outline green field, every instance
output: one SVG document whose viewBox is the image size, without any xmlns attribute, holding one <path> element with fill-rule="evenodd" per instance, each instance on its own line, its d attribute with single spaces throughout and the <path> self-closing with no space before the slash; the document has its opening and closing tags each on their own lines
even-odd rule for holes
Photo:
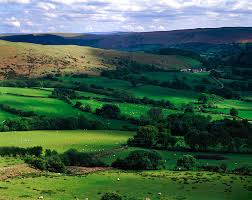
<svg viewBox="0 0 252 200">
<path fill-rule="evenodd" d="M 134 104 L 128 103 L 121 103 L 113 102 L 112 104 L 117 105 L 120 109 L 122 114 L 128 116 L 136 118 L 140 118 L 140 116 L 144 115 L 153 107 L 149 105 Z M 83 105 L 90 105 L 93 111 L 95 111 L 95 109 L 100 108 L 105 104 L 111 104 L 111 103 L 102 102 L 93 99 L 89 100 L 75 100 L 74 102 L 80 101 Z M 168 109 L 163 109 L 163 112 L 165 116 L 176 113 L 179 113 L 179 111 Z"/>
<path fill-rule="evenodd" d="M 14 94 L 27 96 L 42 97 L 47 97 L 52 93 L 48 90 L 42 90 L 38 89 L 24 88 L 8 87 L 0 87 L 0 95 L 1 93 L 3 94 L 7 93 L 10 94 Z"/>
<path fill-rule="evenodd" d="M 158 87 L 159 86 L 145 85 L 147 86 L 142 86 L 135 88 L 129 89 L 128 91 L 132 92 L 135 96 L 143 98 L 143 97 L 147 97 L 152 99 L 161 100 L 168 100 L 175 104 L 176 105 L 181 106 L 182 104 L 186 104 L 190 103 L 197 102 L 198 96 L 201 94 L 191 91 L 181 90 L 177 90 L 168 88 Z"/>
<path fill-rule="evenodd" d="M 172 172 L 168 171 L 144 172 L 131 172 L 109 171 L 107 172 L 100 172 L 82 176 L 71 176 L 52 174 L 44 175 L 36 177 L 24 177 L 20 179 L 12 179 L 5 182 L 0 182 L 1 198 L 6 199 L 20 200 L 27 199 L 29 200 L 36 199 L 40 196 L 50 200 L 60 200 L 83 199 L 87 198 L 96 200 L 100 199 L 101 195 L 106 192 L 117 192 L 123 195 L 127 199 L 139 200 L 148 197 L 154 200 L 164 199 L 175 200 L 238 200 L 248 200 L 252 198 L 251 185 L 251 177 L 242 177 L 234 175 L 228 175 L 215 173 L 197 172 Z M 120 181 L 116 180 L 120 177 Z"/>
<path fill-rule="evenodd" d="M 53 149 L 62 152 L 67 150 L 71 148 L 74 148 L 83 152 L 97 152 L 111 149 L 119 147 L 123 144 L 125 144 L 128 138 L 132 137 L 133 133 L 132 132 L 114 131 L 99 131 L 76 130 L 72 131 L 44 131 L 4 132 L 0 134 L 0 146 L 13 146 L 26 147 L 41 146 L 45 149 Z"/>
<path fill-rule="evenodd" d="M 188 154 L 191 155 L 218 155 L 223 156 L 227 159 L 223 160 L 217 160 L 203 159 L 198 160 L 197 159 L 198 165 L 203 165 L 210 164 L 208 165 L 214 164 L 218 164 L 218 165 L 223 163 L 227 164 L 228 169 L 232 170 L 238 167 L 240 167 L 246 165 L 252 165 L 252 161 L 251 154 L 230 154 L 212 153 L 196 152 L 198 153 L 192 152 L 185 152 L 173 151 L 157 150 L 165 161 L 165 168 L 171 170 L 172 170 L 176 167 L 176 163 L 177 159 L 183 156 Z M 124 158 L 131 152 L 137 150 L 144 150 L 141 148 L 130 147 L 129 149 L 119 152 L 116 153 L 112 155 L 107 156 L 101 159 L 105 162 L 105 163 L 110 164 L 116 160 L 118 158 Z"/>
</svg>

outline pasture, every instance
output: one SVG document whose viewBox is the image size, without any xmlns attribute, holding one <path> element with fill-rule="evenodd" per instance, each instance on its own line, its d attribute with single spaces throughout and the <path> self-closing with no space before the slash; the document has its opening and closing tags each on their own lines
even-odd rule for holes
<svg viewBox="0 0 252 200">
<path fill-rule="evenodd" d="M 200 94 L 196 92 L 183 90 L 178 90 L 156 86 L 150 85 L 144 85 L 146 86 L 141 86 L 134 88 L 129 89 L 128 91 L 131 92 L 136 96 L 141 98 L 146 97 L 153 99 L 160 100 L 168 100 L 170 101 L 174 104 L 180 106 L 184 104 L 192 103 L 197 102 L 197 100 Z"/>
<path fill-rule="evenodd" d="M 0 146 L 11 146 L 26 147 L 41 146 L 45 149 L 52 149 L 61 152 L 65 151 L 71 148 L 73 148 L 83 152 L 98 152 L 118 148 L 123 144 L 125 144 L 129 138 L 133 136 L 134 133 L 130 132 L 104 130 L 98 131 L 96 130 L 92 131 L 82 130 L 60 131 L 48 131 L 31 131 L 9 132 L 4 132 L 0 134 Z"/>
<path fill-rule="evenodd" d="M 56 174 L 49 174 L 28 176 L 21 178 L 16 178 L 1 182 L 0 184 L 1 198 L 6 199 L 19 200 L 28 199 L 26 200 L 37 199 L 40 195 L 49 200 L 62 200 L 83 199 L 87 198 L 96 200 L 100 199 L 102 194 L 106 192 L 117 192 L 123 195 L 125 199 L 129 200 L 130 199 L 139 200 L 148 197 L 152 200 L 166 199 L 173 200 L 222 200 L 226 199 L 231 200 L 246 200 L 251 199 L 252 195 L 251 188 L 251 177 L 204 172 L 181 172 L 161 171 L 131 172 L 114 171 L 98 172 L 87 175 L 79 176 L 71 176 Z M 117 180 L 119 177 L 120 181 Z"/>
<path fill-rule="evenodd" d="M 198 165 L 203 165 L 210 164 L 208 165 L 214 164 L 218 164 L 219 165 L 223 163 L 227 164 L 228 169 L 232 170 L 238 167 L 240 167 L 246 165 L 252 165 L 252 159 L 251 154 L 233 154 L 229 153 L 225 154 L 218 153 L 214 153 L 196 152 L 198 153 L 192 152 L 171 151 L 161 150 L 157 150 L 165 161 L 165 168 L 171 170 L 175 169 L 177 159 L 183 156 L 188 154 L 191 155 L 217 155 L 221 156 L 225 158 L 224 160 L 204 159 L 197 159 Z M 106 156 L 106 157 L 102 158 L 102 159 L 105 163 L 110 164 L 116 160 L 118 158 L 125 158 L 131 152 L 137 150 L 145 150 L 141 148 L 131 147 L 126 150 L 119 152 L 114 153 L 116 154 Z"/>
<path fill-rule="evenodd" d="M 150 105 L 145 105 L 126 103 L 122 103 L 112 102 L 113 105 L 117 105 L 120 109 L 122 114 L 128 116 L 136 118 L 140 118 L 143 115 L 147 114 L 147 112 L 153 107 Z M 102 102 L 92 99 L 90 100 L 76 100 L 73 102 L 79 101 L 84 105 L 90 105 L 93 111 L 95 111 L 95 109 L 100 108 L 105 104 L 112 104 L 110 103 Z M 176 113 L 179 113 L 180 111 L 168 109 L 163 109 L 163 112 L 165 116 Z"/>
</svg>

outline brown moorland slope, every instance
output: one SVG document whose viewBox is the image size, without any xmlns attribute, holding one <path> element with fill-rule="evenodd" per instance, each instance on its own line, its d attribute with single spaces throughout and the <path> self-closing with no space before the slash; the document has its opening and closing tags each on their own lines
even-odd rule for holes
<svg viewBox="0 0 252 200">
<path fill-rule="evenodd" d="M 112 70 L 118 67 L 123 67 L 124 63 L 132 61 L 141 64 L 148 64 L 167 69 L 175 69 L 196 66 L 201 65 L 198 61 L 185 57 L 173 55 L 169 56 L 165 56 L 141 53 L 132 53 L 116 51 L 69 45 L 68 46 L 64 45 L 56 46 L 58 45 L 42 45 L 27 43 L 19 43 L 3 41 L 0 40 L 0 79 L 16 76 L 37 77 L 53 73 L 81 73 L 98 74 L 104 70 Z"/>
</svg>

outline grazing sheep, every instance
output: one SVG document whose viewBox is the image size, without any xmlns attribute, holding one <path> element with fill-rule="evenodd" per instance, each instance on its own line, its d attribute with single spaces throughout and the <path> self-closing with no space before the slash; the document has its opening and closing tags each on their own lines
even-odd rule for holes
<svg viewBox="0 0 252 200">
<path fill-rule="evenodd" d="M 120 178 L 117 178 L 117 181 L 120 181 Z"/>
<path fill-rule="evenodd" d="M 38 200 L 39 199 L 43 199 L 44 197 L 43 196 L 39 196 Z"/>
<path fill-rule="evenodd" d="M 161 193 L 160 191 L 158 194 L 159 196 L 163 194 Z"/>
</svg>

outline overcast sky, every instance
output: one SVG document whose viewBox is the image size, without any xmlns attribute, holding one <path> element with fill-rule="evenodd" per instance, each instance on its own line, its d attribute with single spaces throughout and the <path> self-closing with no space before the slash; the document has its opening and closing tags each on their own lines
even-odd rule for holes
<svg viewBox="0 0 252 200">
<path fill-rule="evenodd" d="M 64 32 L 76 32 L 74 33 L 95 32 L 128 31 L 134 31 L 138 32 L 145 31 L 157 31 L 209 27 L 252 26 L 252 0 L 44 0 L 40 1 L 36 0 L 0 0 L 0 33 L 7 33 Z"/>
</svg>

